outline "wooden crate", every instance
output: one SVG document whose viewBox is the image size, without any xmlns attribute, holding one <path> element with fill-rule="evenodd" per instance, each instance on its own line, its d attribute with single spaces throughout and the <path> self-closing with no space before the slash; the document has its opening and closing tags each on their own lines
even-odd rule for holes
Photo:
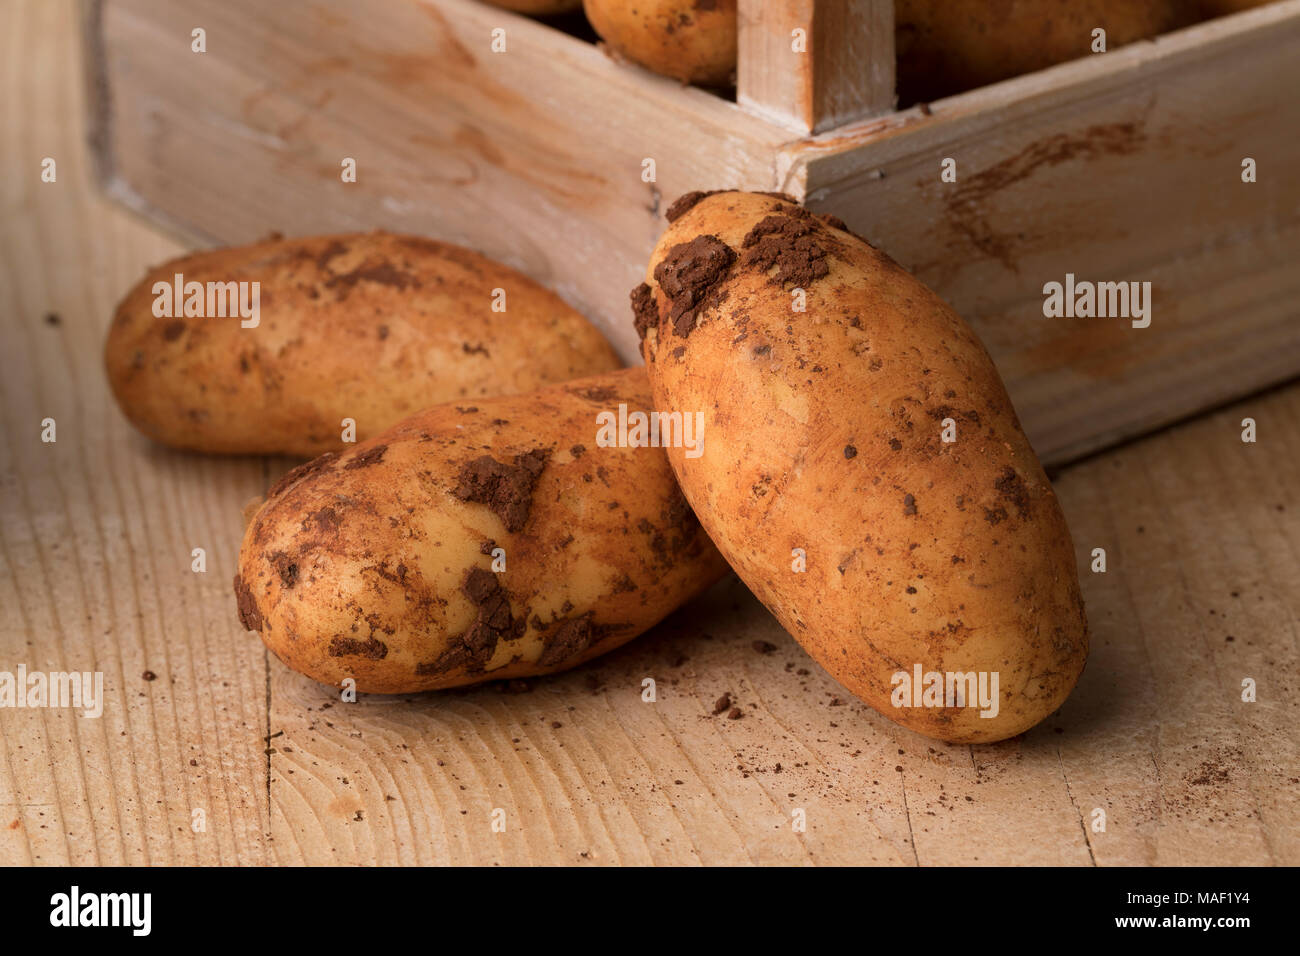
<svg viewBox="0 0 1300 956">
<path fill-rule="evenodd" d="M 612 60 L 595 46 L 551 27 L 469 0 L 322 0 L 287 5 L 251 0 L 98 0 L 86 6 L 93 147 L 99 174 L 110 194 L 198 242 L 243 242 L 277 229 L 289 235 L 370 226 L 410 231 L 471 245 L 552 285 L 602 327 L 630 361 L 637 355 L 626 295 L 641 277 L 668 202 L 689 189 L 729 187 L 782 190 L 841 217 L 950 300 L 977 328 L 999 365 L 1027 432 L 1045 462 L 1059 462 L 1300 373 L 1300 176 L 1300 99 L 1300 0 L 1289 0 L 911 109 L 893 112 L 892 5 L 889 0 L 742 2 L 737 103 Z M 1152 325 L 1136 330 L 1123 320 L 1043 318 L 1043 285 L 1071 274 L 1092 281 L 1151 281 Z M 809 53 L 791 54 L 787 38 L 794 25 L 811 30 Z M 358 182 L 341 182 L 342 158 L 357 160 Z M 193 28 L 207 30 L 207 52 L 190 52 Z M 1258 183 L 1241 182 L 1244 157 L 1257 161 Z M 940 181 L 943 159 L 957 160 L 957 182 Z M 505 29 L 506 53 L 490 52 L 495 28 Z"/>
</svg>

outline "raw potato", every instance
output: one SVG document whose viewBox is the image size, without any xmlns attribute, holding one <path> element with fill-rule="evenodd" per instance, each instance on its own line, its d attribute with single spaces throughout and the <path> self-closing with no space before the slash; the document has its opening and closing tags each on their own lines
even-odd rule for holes
<svg viewBox="0 0 1300 956">
<path fill-rule="evenodd" d="M 1137 3 L 1126 0 L 1003 0 L 997 3 L 955 3 L 950 0 L 895 0 L 897 84 L 902 103 L 931 100 L 1090 55 L 1093 29 L 1106 29 L 1108 51 L 1188 25 L 1197 19 L 1195 5 L 1184 0 L 1147 0 Z"/>
<path fill-rule="evenodd" d="M 685 82 L 713 86 L 726 85 L 734 81 L 737 55 L 737 0 L 634 0 L 584 0 L 584 8 L 591 25 L 606 44 L 617 53 L 653 71 Z"/>
<path fill-rule="evenodd" d="M 651 410 L 646 370 L 636 367 L 519 396 L 430 408 L 342 455 L 326 455 L 291 472 L 276 485 L 245 531 L 235 586 L 241 620 L 289 667 L 327 685 L 353 677 L 360 691 L 387 693 L 420 691 L 562 671 L 623 644 L 714 583 L 727 568 L 689 510 L 661 448 L 597 447 L 597 416 L 601 411 Z M 494 574 L 492 549 L 504 549 L 505 571 Z"/>
<path fill-rule="evenodd" d="M 994 741 L 1021 733 L 1061 706 L 1085 665 L 1087 634 L 1070 534 L 1049 483 L 1021 429 L 1000 378 L 979 340 L 952 309 L 898 265 L 828 217 L 813 216 L 791 201 L 766 194 L 726 192 L 683 196 L 668 212 L 670 225 L 654 251 L 646 282 L 632 296 L 658 410 L 706 412 L 702 456 L 688 459 L 676 448 L 667 452 L 684 492 L 715 544 L 749 587 L 816 660 L 851 691 L 890 719 L 928 736 L 954 742 Z M 987 719 L 974 707 L 893 707 L 894 675 L 920 664 L 923 672 L 998 672 L 998 714 Z M 941 428 L 955 423 L 956 442 L 941 441 Z M 797 288 L 806 293 L 806 311 L 798 311 Z M 802 548 L 807 570 L 796 570 Z"/>
<path fill-rule="evenodd" d="M 106 342 L 105 359 L 110 384 L 123 413 L 146 435 L 172 447 L 205 452 L 311 456 L 342 447 L 343 418 L 354 419 L 358 441 L 376 434 L 415 411 L 442 402 L 516 393 L 617 368 L 622 364 L 599 332 L 559 297 L 518 272 L 463 248 L 422 238 L 377 232 L 264 242 L 189 255 L 155 268 L 120 302 Z M 171 285 L 177 272 L 188 282 L 260 282 L 260 318 L 256 327 L 243 328 L 240 318 L 155 317 L 155 281 Z M 492 311 L 496 289 L 504 290 L 506 311 Z"/>
</svg>

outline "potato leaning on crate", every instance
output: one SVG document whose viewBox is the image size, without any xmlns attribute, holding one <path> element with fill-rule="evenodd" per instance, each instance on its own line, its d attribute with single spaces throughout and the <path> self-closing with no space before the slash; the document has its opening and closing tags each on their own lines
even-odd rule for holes
<svg viewBox="0 0 1300 956">
<path fill-rule="evenodd" d="M 704 453 L 695 459 L 667 450 L 676 475 L 700 522 L 739 576 L 816 660 L 851 691 L 890 719 L 928 736 L 955 742 L 995 741 L 1023 732 L 1061 705 L 1081 673 L 1087 652 L 1087 632 L 1070 535 L 1052 488 L 1022 431 L 999 376 L 982 344 L 954 311 L 911 275 L 832 218 L 812 215 L 790 200 L 769 194 L 724 192 L 683 196 L 668 211 L 670 225 L 655 248 L 645 282 L 633 292 L 634 313 L 658 409 L 706 410 Z M 983 718 L 975 707 L 894 707 L 895 674 L 913 675 L 918 663 L 923 673 L 998 673 L 997 715 Z M 945 423 L 955 426 L 955 442 L 943 441 Z"/>
<path fill-rule="evenodd" d="M 273 487 L 245 531 L 235 588 L 241 620 L 288 666 L 324 684 L 338 685 L 349 676 L 363 692 L 415 692 L 562 671 L 623 644 L 714 583 L 727 569 L 681 495 L 662 448 L 597 446 L 598 413 L 652 409 L 645 368 L 636 367 L 511 397 L 444 405 L 424 411 L 340 455 L 325 456 L 294 470 Z M 496 548 L 504 549 L 505 571 L 492 570 Z"/>
<path fill-rule="evenodd" d="M 438 403 L 520 392 L 621 367 L 621 362 L 597 329 L 558 296 L 522 274 L 464 248 L 419 237 L 376 232 L 266 241 L 187 255 L 152 269 L 119 304 L 104 347 L 108 377 L 119 406 L 137 428 L 162 444 L 202 452 L 312 456 L 343 447 L 343 419 L 354 419 L 357 439 L 364 440 L 418 410 Z M 206 289 L 209 283 L 243 283 L 249 305 L 254 281 L 259 291 L 257 325 L 244 328 L 241 317 L 189 317 L 154 313 L 176 273 Z"/>
</svg>

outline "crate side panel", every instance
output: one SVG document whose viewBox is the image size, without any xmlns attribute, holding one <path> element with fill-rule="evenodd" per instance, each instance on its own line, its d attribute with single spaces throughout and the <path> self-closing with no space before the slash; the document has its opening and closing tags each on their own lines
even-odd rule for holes
<svg viewBox="0 0 1300 956">
<path fill-rule="evenodd" d="M 936 104 L 932 117 L 913 113 L 819 139 L 786 159 L 806 169 L 810 206 L 837 214 L 949 300 L 977 329 L 999 366 L 1027 431 L 1044 460 L 1062 461 L 1300 373 L 1300 269 L 1300 136 L 1300 100 L 1300 4 L 1291 3 L 1226 22 L 1209 24 L 1091 61 L 1082 61 Z M 1151 326 L 1137 329 L 1126 319 L 1044 317 L 1044 285 L 1064 281 L 1068 272 L 1079 280 L 1151 282 Z M 1258 182 L 1242 182 L 1242 161 L 1257 161 Z M 955 161 L 956 182 L 941 181 L 944 160 Z"/>
</svg>

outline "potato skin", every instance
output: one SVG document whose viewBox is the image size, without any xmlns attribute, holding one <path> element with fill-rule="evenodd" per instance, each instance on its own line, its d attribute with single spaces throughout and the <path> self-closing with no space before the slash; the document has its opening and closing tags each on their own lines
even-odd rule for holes
<svg viewBox="0 0 1300 956">
<path fill-rule="evenodd" d="M 719 579 L 727 567 L 688 509 L 661 448 L 597 447 L 596 415 L 626 402 L 630 410 L 650 410 L 651 397 L 645 370 L 639 366 L 519 396 L 434 407 L 339 455 L 327 455 L 297 469 L 275 485 L 245 531 L 235 585 L 241 620 L 290 668 L 332 686 L 351 676 L 361 692 L 413 692 L 562 671 L 623 644 Z M 493 547 L 505 549 L 506 571 L 491 571 Z"/>
<path fill-rule="evenodd" d="M 184 256 L 151 270 L 120 302 L 105 343 L 105 362 L 112 391 L 126 417 L 150 438 L 180 449 L 216 453 L 315 455 L 342 447 L 342 419 L 355 419 L 359 441 L 376 434 L 415 411 L 442 402 L 527 391 L 549 384 L 619 368 L 621 362 L 596 328 L 554 294 L 522 274 L 460 247 L 423 238 L 378 232 L 262 242 Z M 153 315 L 155 281 L 170 283 L 177 272 L 187 281 L 260 281 L 260 323 L 243 329 L 239 318 L 160 318 Z M 493 289 L 505 289 L 507 312 L 492 312 Z"/>
<path fill-rule="evenodd" d="M 632 293 L 657 409 L 706 412 L 703 455 L 693 459 L 672 448 L 668 459 L 704 528 L 741 578 L 813 657 L 847 688 L 890 719 L 927 736 L 954 742 L 994 741 L 1021 733 L 1061 706 L 1085 665 L 1087 633 L 1070 535 L 1052 489 L 1022 431 L 1001 380 L 979 340 L 948 305 L 887 257 L 837 225 L 773 194 L 726 192 L 685 196 L 668 211 L 671 223 L 653 253 L 645 284 Z M 999 672 L 999 714 L 985 719 L 972 708 L 893 707 L 891 675 L 919 664 L 925 672 Z M 957 422 L 957 442 L 941 442 L 942 421 Z M 806 290 L 806 312 L 792 311 L 794 287 Z M 795 548 L 806 550 L 806 572 L 792 570 Z"/>
<path fill-rule="evenodd" d="M 584 0 L 584 10 L 594 30 L 614 51 L 655 72 L 685 82 L 719 87 L 733 82 L 737 58 L 737 0 L 637 0 L 631 3 L 626 0 Z"/>
</svg>

